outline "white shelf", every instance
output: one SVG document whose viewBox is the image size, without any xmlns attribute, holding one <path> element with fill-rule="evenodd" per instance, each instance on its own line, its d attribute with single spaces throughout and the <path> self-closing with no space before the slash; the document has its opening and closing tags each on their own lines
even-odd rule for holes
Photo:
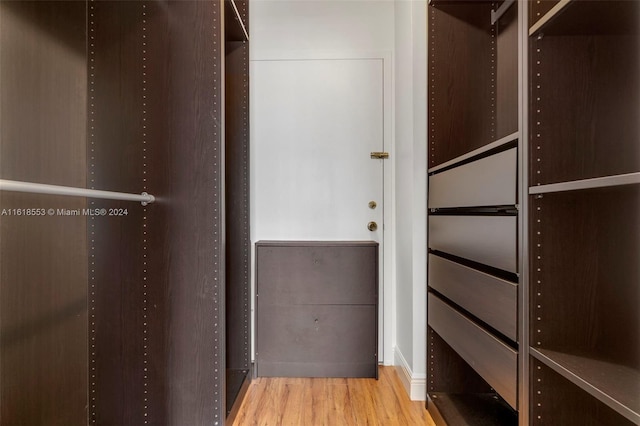
<svg viewBox="0 0 640 426">
<path fill-rule="evenodd" d="M 483 154 L 487 152 L 500 147 L 514 141 L 519 139 L 519 131 L 509 135 L 477 149 L 457 157 L 444 163 L 438 165 L 427 170 L 429 174 L 434 173 L 438 171 L 469 159 Z"/>
<path fill-rule="evenodd" d="M 579 190 L 619 186 L 640 183 L 640 172 L 618 175 L 595 178 L 573 181 L 535 186 L 529 188 L 529 195 Z"/>
<path fill-rule="evenodd" d="M 569 4 L 574 0 L 561 0 L 550 10 L 532 26 L 529 30 L 529 35 L 532 36 L 557 15 Z"/>
</svg>

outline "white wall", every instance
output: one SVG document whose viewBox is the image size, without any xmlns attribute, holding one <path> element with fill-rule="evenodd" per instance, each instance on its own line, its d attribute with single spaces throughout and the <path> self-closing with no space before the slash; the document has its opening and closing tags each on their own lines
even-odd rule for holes
<svg viewBox="0 0 640 426">
<path fill-rule="evenodd" d="M 324 0 L 252 0 L 250 10 L 251 54 L 272 50 L 286 51 L 297 50 L 349 51 L 358 50 L 379 50 L 392 51 L 394 46 L 393 41 L 393 1 L 345 0 L 338 1 Z"/>
<path fill-rule="evenodd" d="M 257 60 L 285 58 L 354 57 L 368 57 L 373 55 L 384 60 L 385 99 L 385 149 L 390 151 L 393 157 L 392 104 L 386 100 L 392 100 L 392 52 L 394 47 L 393 18 L 394 6 L 392 0 L 382 1 L 356 0 L 339 1 L 317 0 L 252 0 L 250 11 L 251 73 L 258 69 L 255 65 Z M 393 264 L 392 243 L 385 232 L 385 247 L 384 292 L 381 298 L 384 328 L 380 341 L 382 348 L 381 357 L 388 366 L 393 364 L 394 331 L 393 294 Z M 392 204 L 392 162 L 385 165 L 385 221 L 392 221 L 392 214 L 386 214 Z M 252 208 L 252 243 L 263 238 L 260 228 L 260 212 Z M 251 167 L 253 171 L 260 169 L 263 160 L 255 155 L 258 150 L 254 147 L 251 151 Z M 251 136 L 252 144 L 258 143 L 260 138 L 254 133 L 257 127 L 251 126 Z M 258 205 L 256 195 L 252 191 L 252 206 Z M 251 117 L 255 117 L 256 102 L 252 102 Z M 256 187 L 255 179 L 251 186 Z M 257 91 L 251 90 L 252 96 Z M 275 239 L 270 233 L 269 238 Z"/>
<path fill-rule="evenodd" d="M 426 184 L 427 155 L 426 124 L 427 117 L 426 98 L 426 5 L 424 1 L 397 0 L 395 4 L 395 117 L 396 171 L 395 183 L 396 257 L 396 295 L 397 311 L 395 356 L 406 388 L 413 400 L 424 400 L 426 396 Z"/>
<path fill-rule="evenodd" d="M 393 239 L 392 282 L 384 284 L 391 286 L 394 312 L 391 341 L 395 352 L 395 364 L 399 366 L 408 391 L 413 399 L 424 400 L 426 393 L 426 169 L 426 1 L 412 0 L 381 1 L 359 0 L 252 0 L 250 11 L 251 53 L 253 57 L 267 56 L 274 51 L 321 51 L 325 52 L 372 51 L 385 51 L 394 53 L 394 141 L 391 148 L 393 176 L 392 231 Z M 260 160 L 252 157 L 252 163 Z"/>
</svg>

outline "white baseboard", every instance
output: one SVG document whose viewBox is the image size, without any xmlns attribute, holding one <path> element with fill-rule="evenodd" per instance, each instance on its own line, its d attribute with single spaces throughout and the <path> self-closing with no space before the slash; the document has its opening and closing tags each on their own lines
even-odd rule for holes
<svg viewBox="0 0 640 426">
<path fill-rule="evenodd" d="M 412 401 L 426 401 L 426 375 L 413 373 L 405 358 L 398 347 L 394 347 L 394 355 L 396 368 L 406 391 Z"/>
</svg>

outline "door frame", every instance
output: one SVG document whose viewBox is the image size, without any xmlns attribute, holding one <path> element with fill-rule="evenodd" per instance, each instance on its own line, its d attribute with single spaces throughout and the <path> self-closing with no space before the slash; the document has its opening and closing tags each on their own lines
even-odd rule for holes
<svg viewBox="0 0 640 426">
<path fill-rule="evenodd" d="M 390 154 L 390 160 L 384 160 L 383 167 L 383 250 L 381 254 L 382 270 L 379 286 L 379 340 L 383 351 L 377 355 L 379 363 L 386 365 L 394 365 L 395 325 L 394 273 L 395 265 L 393 254 L 395 249 L 393 236 L 395 208 L 393 189 L 394 163 L 395 145 L 393 141 L 394 127 L 393 114 L 393 56 L 391 51 L 356 51 L 294 50 L 251 50 L 250 59 L 250 85 L 253 80 L 251 76 L 253 69 L 251 63 L 261 61 L 327 60 L 349 60 L 370 59 L 381 60 L 383 65 L 383 149 Z M 251 276 L 251 296 L 253 305 L 251 309 L 251 318 L 252 328 L 255 332 L 255 274 Z M 255 271 L 255 241 L 252 235 L 252 252 L 251 261 L 252 271 Z M 252 361 L 256 350 L 254 334 L 252 331 Z M 255 209 L 251 209 L 251 224 L 255 223 Z M 255 164 L 254 150 L 250 150 L 252 164 Z M 251 204 L 255 202 L 252 192 L 251 197 Z M 251 133 L 251 141 L 255 139 Z M 255 93 L 251 88 L 249 93 Z M 251 109 L 250 116 L 254 116 Z M 251 125 L 251 132 L 255 131 Z"/>
</svg>

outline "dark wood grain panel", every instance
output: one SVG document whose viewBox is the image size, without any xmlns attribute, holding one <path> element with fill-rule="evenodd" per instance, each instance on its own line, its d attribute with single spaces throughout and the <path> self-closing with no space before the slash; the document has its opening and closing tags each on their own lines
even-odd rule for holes
<svg viewBox="0 0 640 426">
<path fill-rule="evenodd" d="M 144 336 L 142 303 L 144 290 L 142 267 L 143 255 L 141 233 L 143 222 L 142 207 L 125 203 L 97 200 L 91 204 L 98 208 L 110 209 L 115 208 L 127 209 L 128 215 L 120 217 L 98 216 L 89 219 L 89 228 L 92 238 L 92 245 L 90 269 L 90 290 L 95 302 L 92 306 L 92 321 L 90 329 L 92 344 L 90 352 L 91 376 L 91 404 L 90 421 L 94 424 L 144 424 L 144 412 L 143 407 L 145 375 L 143 371 Z"/>
<path fill-rule="evenodd" d="M 223 46 L 221 2 L 176 1 L 168 3 L 169 21 L 169 54 L 168 71 L 170 75 L 169 100 L 171 106 L 169 119 L 171 156 L 168 166 L 171 184 L 165 198 L 169 205 L 169 237 L 172 243 L 169 249 L 168 326 L 167 403 L 170 422 L 177 425 L 222 424 L 225 416 L 224 397 L 224 264 L 224 153 L 221 121 L 224 104 L 222 97 L 222 60 Z"/>
<path fill-rule="evenodd" d="M 87 207 L 84 199 L 0 192 L 0 250 L 0 418 L 4 425 L 56 425 L 85 424 L 87 417 L 87 246 L 86 221 L 84 217 L 59 215 L 57 209 L 73 211 Z M 86 59 L 85 4 L 81 2 L 4 2 L 0 3 L 0 161 L 0 178 L 83 186 L 86 178 Z M 15 216 L 15 209 L 40 209 L 44 216 Z"/>
<path fill-rule="evenodd" d="M 428 7 L 429 41 L 429 167 L 435 166 L 494 141 L 496 136 L 495 115 L 491 106 L 495 103 L 495 91 L 492 87 L 492 72 L 495 73 L 495 65 L 491 60 L 496 51 L 490 20 L 491 3 L 446 3 Z"/>
<path fill-rule="evenodd" d="M 250 176 L 249 165 L 250 157 L 249 128 L 249 46 L 247 42 L 234 40 L 244 40 L 244 33 L 233 35 L 232 27 L 238 29 L 238 23 L 232 10 L 231 0 L 224 1 L 225 14 L 225 167 L 226 263 L 225 326 L 226 352 L 226 402 L 227 422 L 233 422 L 233 418 L 248 387 L 251 376 L 251 322 L 250 318 L 251 290 L 250 195 Z M 236 2 L 241 19 L 244 23 L 248 14 L 248 5 L 244 2 Z"/>
<path fill-rule="evenodd" d="M 637 307 L 640 303 L 640 269 L 637 261 L 640 256 L 640 188 L 636 185 L 623 187 L 554 194 L 545 194 L 543 198 L 535 197 L 531 203 L 531 251 L 532 255 L 531 294 L 532 306 L 530 328 L 533 346 L 600 359 L 640 370 L 640 318 Z"/>
<path fill-rule="evenodd" d="M 531 126 L 530 181 L 532 185 L 558 182 L 640 171 L 640 123 L 637 118 L 640 114 L 640 38 L 636 36 L 546 36 L 540 40 L 532 40 L 530 46 L 532 68 L 530 120 Z"/>
<path fill-rule="evenodd" d="M 536 23 L 550 11 L 553 7 L 559 3 L 559 0 L 535 0 L 531 1 L 528 1 L 529 13 L 529 28 L 533 26 Z"/>
<path fill-rule="evenodd" d="M 91 397 L 90 422 L 97 425 L 110 424 L 143 424 L 147 421 L 163 420 L 164 395 L 148 391 L 157 389 L 149 374 L 149 361 L 159 355 L 148 352 L 150 340 L 162 339 L 162 335 L 148 333 L 149 316 L 144 309 L 148 304 L 148 258 L 155 258 L 145 247 L 146 211 L 139 203 L 91 200 L 90 207 L 105 209 L 127 209 L 124 216 L 95 216 L 88 221 L 91 240 L 90 282 L 92 313 L 89 335 L 96 348 L 90 351 L 91 377 L 90 393 Z M 89 113 L 89 136 L 90 172 L 87 184 L 91 188 L 137 193 L 144 191 L 146 175 L 150 172 L 145 158 L 150 149 L 147 132 L 146 92 L 159 92 L 146 81 L 146 60 L 156 49 L 146 26 L 146 4 L 142 2 L 116 1 L 91 2 L 88 26 L 90 37 L 88 69 L 90 86 Z M 154 291 L 161 290 L 163 286 L 153 286 Z"/>
<path fill-rule="evenodd" d="M 437 424 L 465 425 L 472 424 L 475 426 L 505 426 L 518 424 L 518 414 L 502 400 L 498 398 L 492 393 L 468 394 L 455 394 L 433 393 L 429 395 L 431 399 L 428 403 L 428 409 Z"/>
<path fill-rule="evenodd" d="M 3 425 L 54 425 L 85 424 L 87 416 L 87 286 L 86 219 L 81 216 L 57 215 L 57 209 L 73 211 L 87 207 L 83 199 L 2 192 L 0 196 L 0 210 L 6 213 L 0 219 L 0 410 Z M 40 216 L 14 216 L 6 211 L 29 208 L 44 209 L 56 208 L 56 214 Z"/>
<path fill-rule="evenodd" d="M 227 347 L 226 351 L 228 368 L 250 369 L 250 321 L 249 317 L 251 284 L 250 266 L 251 262 L 250 223 L 249 120 L 249 82 L 248 71 L 249 45 L 241 42 L 233 51 L 226 42 L 225 69 L 225 151 L 226 165 L 225 169 L 226 219 L 226 325 Z"/>
<path fill-rule="evenodd" d="M 261 306 L 276 306 L 322 304 L 347 305 L 362 304 L 373 304 L 377 303 L 378 245 L 373 242 L 368 245 L 352 245 L 347 242 L 337 242 L 332 245 L 319 245 L 309 242 L 304 246 L 290 245 L 284 240 L 279 246 L 263 245 L 260 241 L 256 245 L 256 261 L 257 275 L 256 293 Z"/>
<path fill-rule="evenodd" d="M 89 31 L 91 35 L 91 50 L 88 65 L 91 90 L 89 108 L 89 117 L 91 168 L 88 184 L 96 189 L 104 189 L 123 192 L 140 193 L 143 182 L 143 149 L 145 117 L 143 104 L 147 89 L 143 83 L 144 49 L 142 36 L 151 38 L 143 29 L 143 2 L 100 0 L 91 5 L 92 16 L 89 22 Z"/>
<path fill-rule="evenodd" d="M 518 89 L 519 74 L 518 65 L 518 2 L 507 10 L 497 23 L 496 52 L 496 101 L 495 106 L 496 120 L 496 140 L 518 131 L 519 108 Z"/>
<path fill-rule="evenodd" d="M 0 139 L 2 143 L 0 154 L 0 178 L 74 186 L 83 185 L 86 168 L 86 53 L 85 4 L 81 2 L 50 1 L 45 3 L 38 1 L 3 1 L 0 6 L 0 39 L 2 43 L 0 54 L 2 95 L 0 99 Z"/>
<path fill-rule="evenodd" d="M 573 0 L 558 13 L 553 16 L 537 33 L 541 33 L 546 36 L 555 35 L 638 35 L 640 31 L 640 3 L 634 0 Z"/>
<path fill-rule="evenodd" d="M 146 149 L 140 162 L 147 172 L 144 177 L 146 186 L 136 191 L 146 190 L 157 197 L 156 202 L 143 209 L 144 227 L 136 234 L 146 245 L 146 267 L 143 271 L 146 284 L 146 295 L 140 308 L 146 313 L 146 356 L 143 360 L 147 377 L 145 389 L 147 398 L 143 402 L 146 407 L 148 425 L 171 425 L 168 415 L 168 407 L 166 402 L 168 382 L 167 373 L 169 346 L 167 331 L 169 320 L 170 295 L 168 291 L 169 279 L 171 235 L 170 231 L 171 223 L 170 219 L 171 205 L 167 197 L 171 184 L 170 168 L 172 152 L 170 141 L 169 112 L 169 87 L 170 77 L 168 73 L 169 41 L 169 15 L 166 2 L 144 1 L 145 11 L 146 52 L 145 57 L 146 71 L 144 107 L 146 123 L 144 138 Z"/>
<path fill-rule="evenodd" d="M 261 304 L 258 310 L 258 326 L 256 363 L 258 376 L 263 377 L 377 377 L 377 305 L 309 305 L 265 306 Z"/>
<path fill-rule="evenodd" d="M 454 394 L 475 393 L 491 393 L 491 389 L 489 385 L 428 325 L 427 340 L 427 367 L 429 374 L 427 386 L 428 393 L 437 392 Z"/>
<path fill-rule="evenodd" d="M 530 408 L 531 414 L 531 425 L 566 424 L 577 424 L 589 426 L 630 426 L 634 424 L 582 390 L 559 375 L 539 361 L 532 357 L 531 362 L 530 375 L 532 387 Z"/>
</svg>

